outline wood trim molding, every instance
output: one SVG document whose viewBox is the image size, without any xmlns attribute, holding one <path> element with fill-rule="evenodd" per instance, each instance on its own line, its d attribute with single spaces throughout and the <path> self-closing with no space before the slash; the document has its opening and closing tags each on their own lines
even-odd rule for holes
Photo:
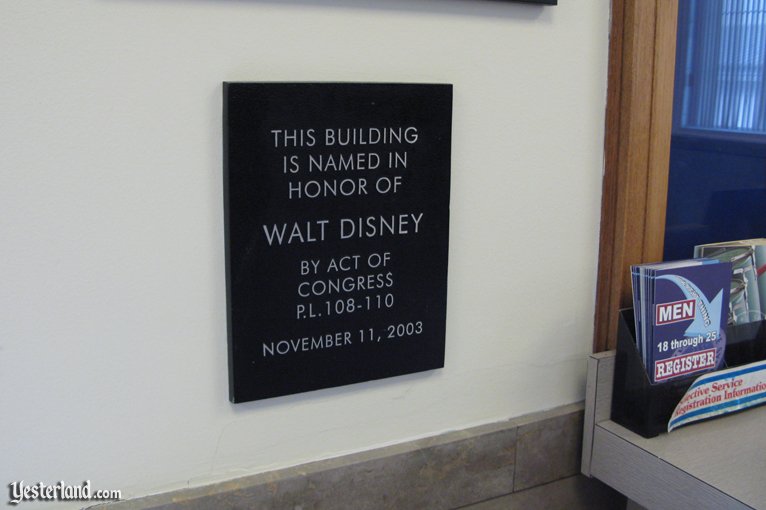
<svg viewBox="0 0 766 510">
<path fill-rule="evenodd" d="M 672 117 L 676 29 L 678 6 L 677 0 L 612 0 L 612 15 L 610 40 L 605 142 L 605 164 L 603 184 L 598 279 L 595 314 L 594 353 L 615 347 L 619 309 L 631 305 L 630 264 L 662 260 Z"/>
</svg>

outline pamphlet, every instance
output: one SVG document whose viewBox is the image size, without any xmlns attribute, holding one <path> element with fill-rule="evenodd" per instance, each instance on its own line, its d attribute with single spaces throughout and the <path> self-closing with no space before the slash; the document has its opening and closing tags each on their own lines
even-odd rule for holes
<svg viewBox="0 0 766 510">
<path fill-rule="evenodd" d="M 742 324 L 766 319 L 766 239 L 748 239 L 695 246 L 694 257 L 712 258 L 732 264 L 729 305 L 727 317 L 727 324 Z"/>
<path fill-rule="evenodd" d="M 637 349 L 641 356 L 650 381 L 654 384 L 720 368 L 724 362 L 725 332 L 732 264 L 714 259 L 699 258 L 679 261 L 631 266 L 632 276 Z"/>
<path fill-rule="evenodd" d="M 668 422 L 668 432 L 680 426 L 721 415 L 738 411 L 766 403 L 766 360 L 746 365 L 719 371 L 713 374 L 707 374 L 700 377 L 692 384 L 676 407 Z"/>
</svg>

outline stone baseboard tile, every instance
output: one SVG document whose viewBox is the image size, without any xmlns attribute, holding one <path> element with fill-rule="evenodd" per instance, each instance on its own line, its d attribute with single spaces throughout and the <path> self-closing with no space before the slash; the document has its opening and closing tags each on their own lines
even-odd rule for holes
<svg viewBox="0 0 766 510">
<path fill-rule="evenodd" d="M 409 442 L 200 487 L 181 490 L 93 507 L 105 510 L 134 510 L 270 509 L 308 510 L 339 509 L 454 509 L 489 500 L 576 475 L 579 471 L 583 414 L 583 405 L 578 403 L 531 415 Z"/>
</svg>

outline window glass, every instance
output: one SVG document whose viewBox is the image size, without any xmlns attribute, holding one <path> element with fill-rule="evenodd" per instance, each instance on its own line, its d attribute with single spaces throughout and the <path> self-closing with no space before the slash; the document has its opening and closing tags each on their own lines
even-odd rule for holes
<svg viewBox="0 0 766 510">
<path fill-rule="evenodd" d="M 671 260 L 692 257 L 694 245 L 766 236 L 766 0 L 680 0 L 674 104 L 674 125 L 672 134 L 665 239 L 665 260 Z"/>
<path fill-rule="evenodd" d="M 678 49 L 680 68 L 677 77 L 677 92 L 680 96 L 676 102 L 677 126 L 684 128 L 766 134 L 766 76 L 764 63 L 766 59 L 766 0 L 704 0 L 681 2 L 680 7 L 686 12 L 680 13 Z"/>
</svg>

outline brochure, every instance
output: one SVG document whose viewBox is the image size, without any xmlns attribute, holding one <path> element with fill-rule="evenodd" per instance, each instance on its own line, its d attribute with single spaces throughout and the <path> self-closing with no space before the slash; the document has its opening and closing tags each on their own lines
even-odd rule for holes
<svg viewBox="0 0 766 510">
<path fill-rule="evenodd" d="M 694 257 L 712 258 L 732 264 L 729 305 L 727 317 L 728 324 L 742 324 L 766 319 L 766 239 L 749 239 L 702 245 L 695 246 Z"/>
<path fill-rule="evenodd" d="M 650 381 L 654 384 L 677 378 L 720 368 L 724 362 L 725 332 L 731 275 L 731 264 L 714 259 L 699 258 L 679 261 L 631 266 L 632 275 L 637 349 L 641 356 Z"/>
</svg>

